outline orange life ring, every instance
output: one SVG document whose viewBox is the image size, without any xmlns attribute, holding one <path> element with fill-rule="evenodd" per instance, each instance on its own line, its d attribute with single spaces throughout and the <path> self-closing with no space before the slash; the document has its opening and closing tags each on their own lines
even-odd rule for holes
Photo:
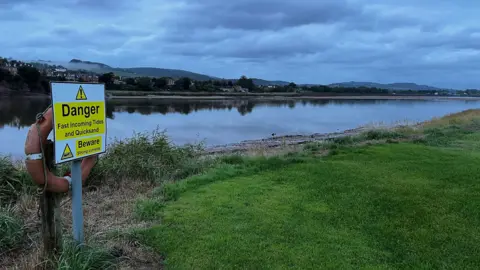
<svg viewBox="0 0 480 270">
<path fill-rule="evenodd" d="M 47 138 L 53 127 L 53 112 L 51 106 L 43 115 L 43 119 L 38 120 L 30 127 L 25 144 L 25 153 L 27 156 L 34 155 L 41 157 L 36 159 L 27 159 L 25 162 L 27 171 L 31 176 L 34 182 L 38 185 L 45 185 L 45 180 L 43 162 L 43 156 L 41 156 L 41 150 L 40 143 L 45 145 Z M 56 176 L 46 168 L 47 172 L 47 183 L 46 190 L 48 191 L 57 193 L 68 192 L 70 188 L 70 182 L 67 177 L 60 177 Z M 91 157 L 84 158 L 81 164 L 82 178 L 82 185 L 83 185 L 95 164 L 97 156 L 89 156 Z M 39 127 L 41 138 L 39 136 L 37 125 L 38 123 Z"/>
</svg>

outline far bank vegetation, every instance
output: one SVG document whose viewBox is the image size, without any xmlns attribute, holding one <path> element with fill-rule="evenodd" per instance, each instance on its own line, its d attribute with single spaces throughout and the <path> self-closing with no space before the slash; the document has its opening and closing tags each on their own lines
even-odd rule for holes
<svg viewBox="0 0 480 270">
<path fill-rule="evenodd" d="M 27 95 L 50 94 L 50 81 L 70 81 L 92 83 L 104 83 L 107 90 L 117 90 L 122 95 L 145 95 L 156 92 L 170 92 L 179 93 L 183 92 L 204 93 L 246 93 L 250 92 L 257 93 L 312 93 L 322 95 L 435 95 L 445 96 L 449 95 L 474 96 L 480 94 L 478 90 L 453 91 L 449 90 L 406 90 L 398 91 L 372 87 L 357 87 L 314 85 L 299 85 L 292 83 L 272 84 L 262 80 L 242 76 L 238 79 L 222 79 L 194 80 L 188 77 L 169 77 L 123 76 L 119 73 L 110 72 L 101 74 L 84 69 L 70 70 L 60 65 L 32 62 L 24 62 L 0 57 L 0 93 Z"/>
</svg>

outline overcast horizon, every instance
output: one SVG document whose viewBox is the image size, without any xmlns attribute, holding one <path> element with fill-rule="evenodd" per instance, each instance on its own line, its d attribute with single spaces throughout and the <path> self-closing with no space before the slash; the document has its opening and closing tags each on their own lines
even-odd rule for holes
<svg viewBox="0 0 480 270">
<path fill-rule="evenodd" d="M 136 1 L 116 0 L 0 0 L 0 29 L 4 37 L 0 45 L 0 56 L 26 60 L 50 60 L 56 62 L 67 62 L 74 58 L 103 63 L 115 67 L 154 67 L 185 70 L 223 78 L 237 78 L 242 75 L 269 80 L 293 81 L 297 83 L 327 84 L 350 81 L 368 81 L 382 83 L 409 82 L 447 88 L 479 88 L 480 77 L 475 65 L 480 61 L 480 29 L 474 16 L 480 4 L 466 1 L 428 0 L 419 1 L 369 0 L 326 0 L 322 1 L 252 0 L 223 1 L 219 0 L 193 0 L 171 1 L 140 0 Z"/>
</svg>

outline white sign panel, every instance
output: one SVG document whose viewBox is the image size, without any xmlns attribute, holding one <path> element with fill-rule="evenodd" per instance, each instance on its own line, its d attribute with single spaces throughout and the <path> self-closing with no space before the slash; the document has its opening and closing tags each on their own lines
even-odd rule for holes
<svg viewBox="0 0 480 270">
<path fill-rule="evenodd" d="M 106 149 L 106 134 L 107 128 L 106 121 L 105 88 L 104 84 L 64 83 L 51 83 L 51 93 L 53 113 L 53 126 L 55 145 L 55 163 L 57 164 L 79 159 L 93 155 L 104 153 Z"/>
</svg>

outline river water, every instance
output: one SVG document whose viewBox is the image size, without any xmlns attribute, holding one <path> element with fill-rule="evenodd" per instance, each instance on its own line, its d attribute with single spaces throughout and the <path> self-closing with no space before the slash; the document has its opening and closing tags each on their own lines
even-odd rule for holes
<svg viewBox="0 0 480 270">
<path fill-rule="evenodd" d="M 172 141 L 177 144 L 204 142 L 207 146 L 239 142 L 243 140 L 266 138 L 274 135 L 284 135 L 322 133 L 340 131 L 374 123 L 393 124 L 406 121 L 411 122 L 421 121 L 467 109 L 480 107 L 480 101 L 444 100 L 303 100 L 296 101 L 288 100 L 263 101 L 259 100 L 160 100 L 136 100 L 112 100 L 107 103 L 107 121 L 108 137 L 121 139 L 131 136 L 136 132 L 149 132 L 155 129 L 165 130 Z M 49 99 L 33 98 L 10 98 L 0 97 L 0 153 L 17 157 L 23 157 L 23 148 L 28 128 L 33 122 L 37 113 L 43 111 L 49 104 Z"/>
</svg>

